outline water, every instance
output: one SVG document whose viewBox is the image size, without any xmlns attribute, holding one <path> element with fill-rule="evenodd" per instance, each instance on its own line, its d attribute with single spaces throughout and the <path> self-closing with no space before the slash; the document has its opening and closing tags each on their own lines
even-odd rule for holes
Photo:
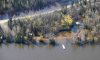
<svg viewBox="0 0 100 60">
<path fill-rule="evenodd" d="M 36 46 L 35 47 L 31 46 L 26 46 L 20 45 L 10 44 L 9 46 L 5 45 L 2 45 L 0 48 L 0 60 L 100 60 L 100 46 L 96 45 L 98 46 L 90 46 L 80 47 L 74 46 L 73 48 L 70 44 L 66 44 L 67 43 L 63 42 L 62 41 L 63 45 L 65 45 L 66 49 L 63 49 L 61 45 L 56 47 L 44 46 L 38 46 L 40 47 Z"/>
</svg>

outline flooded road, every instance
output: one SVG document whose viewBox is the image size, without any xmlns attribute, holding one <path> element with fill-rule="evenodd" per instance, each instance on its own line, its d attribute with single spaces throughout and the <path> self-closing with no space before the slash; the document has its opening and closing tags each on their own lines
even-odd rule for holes
<svg viewBox="0 0 100 60">
<path fill-rule="evenodd" d="M 89 46 L 81 47 L 73 46 L 73 47 L 69 44 L 64 43 L 66 42 L 62 42 L 66 49 L 64 49 L 63 50 L 62 45 L 56 46 L 58 47 L 43 46 L 34 46 L 36 47 L 30 46 L 26 46 L 20 45 L 10 44 L 9 46 L 5 45 L 2 45 L 0 48 L 0 60 L 100 60 L 100 46 Z"/>
</svg>

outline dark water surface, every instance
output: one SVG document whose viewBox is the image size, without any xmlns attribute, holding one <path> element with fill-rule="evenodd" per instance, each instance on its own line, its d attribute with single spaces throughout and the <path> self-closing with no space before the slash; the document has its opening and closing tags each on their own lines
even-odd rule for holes
<svg viewBox="0 0 100 60">
<path fill-rule="evenodd" d="M 34 46 L 26 46 L 20 45 L 10 44 L 9 46 L 5 45 L 2 45 L 0 48 L 0 60 L 100 60 L 100 46 L 96 45 L 98 46 L 91 46 L 79 47 L 75 46 L 73 47 L 69 44 L 67 42 L 67 44 L 64 42 L 62 42 L 66 47 L 65 51 L 63 48 L 62 50 L 62 46 L 53 47 L 47 46 L 43 46 L 43 47 L 41 46 L 37 47 L 39 46 L 32 47 Z"/>
</svg>

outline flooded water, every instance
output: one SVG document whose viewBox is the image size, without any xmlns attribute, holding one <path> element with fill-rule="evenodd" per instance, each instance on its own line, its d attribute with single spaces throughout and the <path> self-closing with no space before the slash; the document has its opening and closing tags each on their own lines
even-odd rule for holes
<svg viewBox="0 0 100 60">
<path fill-rule="evenodd" d="M 64 49 L 63 50 L 62 45 L 56 46 L 58 47 L 43 46 L 34 46 L 36 47 L 32 46 L 26 46 L 20 45 L 10 44 L 9 46 L 7 45 L 2 45 L 0 48 L 0 60 L 100 60 L 100 46 L 96 45 L 98 46 L 87 46 L 83 47 L 71 46 L 71 45 L 67 43 L 67 44 L 64 42 L 62 42 L 66 49 Z"/>
</svg>

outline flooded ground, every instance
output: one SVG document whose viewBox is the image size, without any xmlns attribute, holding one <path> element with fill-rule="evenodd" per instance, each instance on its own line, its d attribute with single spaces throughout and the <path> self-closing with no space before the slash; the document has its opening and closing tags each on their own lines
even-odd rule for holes
<svg viewBox="0 0 100 60">
<path fill-rule="evenodd" d="M 0 60 L 100 60 L 100 47 L 99 45 L 95 46 L 88 46 L 90 45 L 82 47 L 72 46 L 69 42 L 65 43 L 65 41 L 60 42 L 65 46 L 65 49 L 63 49 L 62 45 L 56 46 L 58 47 L 43 46 L 31 46 L 33 45 L 29 46 L 17 45 L 14 44 L 6 45 L 3 44 L 0 48 Z"/>
</svg>

